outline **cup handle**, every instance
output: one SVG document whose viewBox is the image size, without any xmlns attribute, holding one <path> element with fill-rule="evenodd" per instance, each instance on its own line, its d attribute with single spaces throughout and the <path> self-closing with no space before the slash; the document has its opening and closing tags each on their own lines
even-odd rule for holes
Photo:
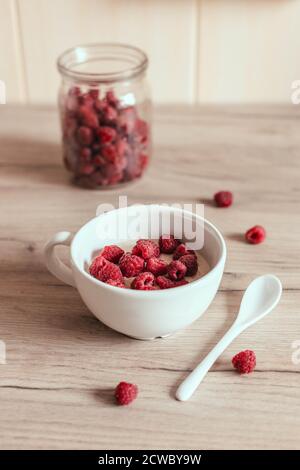
<svg viewBox="0 0 300 470">
<path fill-rule="evenodd" d="M 71 286 L 76 287 L 76 286 L 71 268 L 69 267 L 60 260 L 55 253 L 55 246 L 60 245 L 70 246 L 74 235 L 66 231 L 55 233 L 55 235 L 45 244 L 44 253 L 46 265 L 49 271 L 60 280 L 67 284 Z"/>
</svg>

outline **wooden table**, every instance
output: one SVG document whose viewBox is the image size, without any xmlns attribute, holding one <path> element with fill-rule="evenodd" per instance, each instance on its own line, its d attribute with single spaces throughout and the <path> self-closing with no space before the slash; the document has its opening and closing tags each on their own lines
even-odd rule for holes
<svg viewBox="0 0 300 470">
<path fill-rule="evenodd" d="M 0 366 L 0 448 L 37 449 L 155 449 L 300 448 L 300 365 L 292 362 L 293 342 L 297 341 L 300 350 L 300 270 L 300 116 L 298 107 L 242 107 L 162 108 L 155 112 L 155 154 L 150 170 L 143 180 L 119 192 L 88 191 L 71 186 L 61 164 L 57 113 L 55 109 L 0 106 L 1 283 L 0 290 L 0 337 L 7 345 L 7 363 Z M 105 201 L 117 204 L 118 194 L 127 194 L 130 202 L 206 202 L 205 214 L 225 235 L 228 247 L 228 260 L 220 290 L 206 314 L 186 330 L 166 339 L 149 342 L 137 341 L 118 334 L 102 324 L 87 310 L 76 291 L 55 279 L 45 268 L 42 253 L 43 244 L 55 232 L 63 229 L 75 231 L 95 214 L 97 204 Z M 220 338 L 234 319 L 243 291 L 253 277 L 270 271 L 281 278 L 284 288 L 283 299 L 272 315 L 242 334 L 227 350 L 209 373 L 198 391 L 189 402 L 181 403 L 174 399 L 175 387 Z M 231 356 L 244 348 L 254 349 L 257 355 L 257 369 L 251 376 L 240 376 L 231 369 Z M 139 399 L 129 407 L 116 407 L 113 398 L 113 389 L 121 379 L 139 384 Z M 244 231 L 254 224 L 264 224 L 268 233 L 266 243 L 251 247 L 243 241 Z M 219 189 L 231 189 L 236 197 L 231 209 L 216 209 L 211 203 L 212 194 Z"/>
</svg>

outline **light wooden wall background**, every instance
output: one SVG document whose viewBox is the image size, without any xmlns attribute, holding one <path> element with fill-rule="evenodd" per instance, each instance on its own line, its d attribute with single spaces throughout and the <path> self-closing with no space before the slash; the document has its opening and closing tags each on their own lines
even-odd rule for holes
<svg viewBox="0 0 300 470">
<path fill-rule="evenodd" d="M 300 0 L 0 0 L 0 78 L 6 82 L 8 102 L 55 103 L 59 77 L 55 65 L 56 58 L 63 50 L 79 43 L 110 41 L 127 42 L 141 47 L 149 54 L 151 63 L 149 75 L 153 91 L 153 97 L 156 102 L 183 102 L 187 103 L 206 102 L 290 102 L 291 82 L 300 78 Z"/>
</svg>

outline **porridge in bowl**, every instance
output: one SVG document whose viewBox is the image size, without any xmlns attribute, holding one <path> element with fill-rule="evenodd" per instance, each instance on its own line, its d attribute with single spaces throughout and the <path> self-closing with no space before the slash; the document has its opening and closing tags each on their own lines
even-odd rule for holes
<svg viewBox="0 0 300 470">
<path fill-rule="evenodd" d="M 179 240 L 174 239 L 173 235 L 162 235 L 159 240 L 154 240 L 142 239 L 135 242 L 121 244 L 121 246 L 113 245 L 107 245 L 97 253 L 89 267 L 89 274 L 100 281 L 119 288 L 128 288 L 149 291 L 172 288 L 182 286 L 194 281 L 202 277 L 209 272 L 210 266 L 200 251 L 189 250 L 186 245 Z"/>
</svg>

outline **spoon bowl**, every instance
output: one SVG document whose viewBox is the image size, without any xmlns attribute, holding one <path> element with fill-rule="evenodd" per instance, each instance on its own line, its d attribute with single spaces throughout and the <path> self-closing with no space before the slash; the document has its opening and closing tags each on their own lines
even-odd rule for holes
<svg viewBox="0 0 300 470">
<path fill-rule="evenodd" d="M 245 329 L 261 319 L 273 310 L 279 301 L 282 293 L 282 286 L 280 280 L 275 276 L 271 274 L 267 274 L 256 278 L 250 284 L 244 293 L 237 318 L 234 325 L 244 326 Z"/>
</svg>

